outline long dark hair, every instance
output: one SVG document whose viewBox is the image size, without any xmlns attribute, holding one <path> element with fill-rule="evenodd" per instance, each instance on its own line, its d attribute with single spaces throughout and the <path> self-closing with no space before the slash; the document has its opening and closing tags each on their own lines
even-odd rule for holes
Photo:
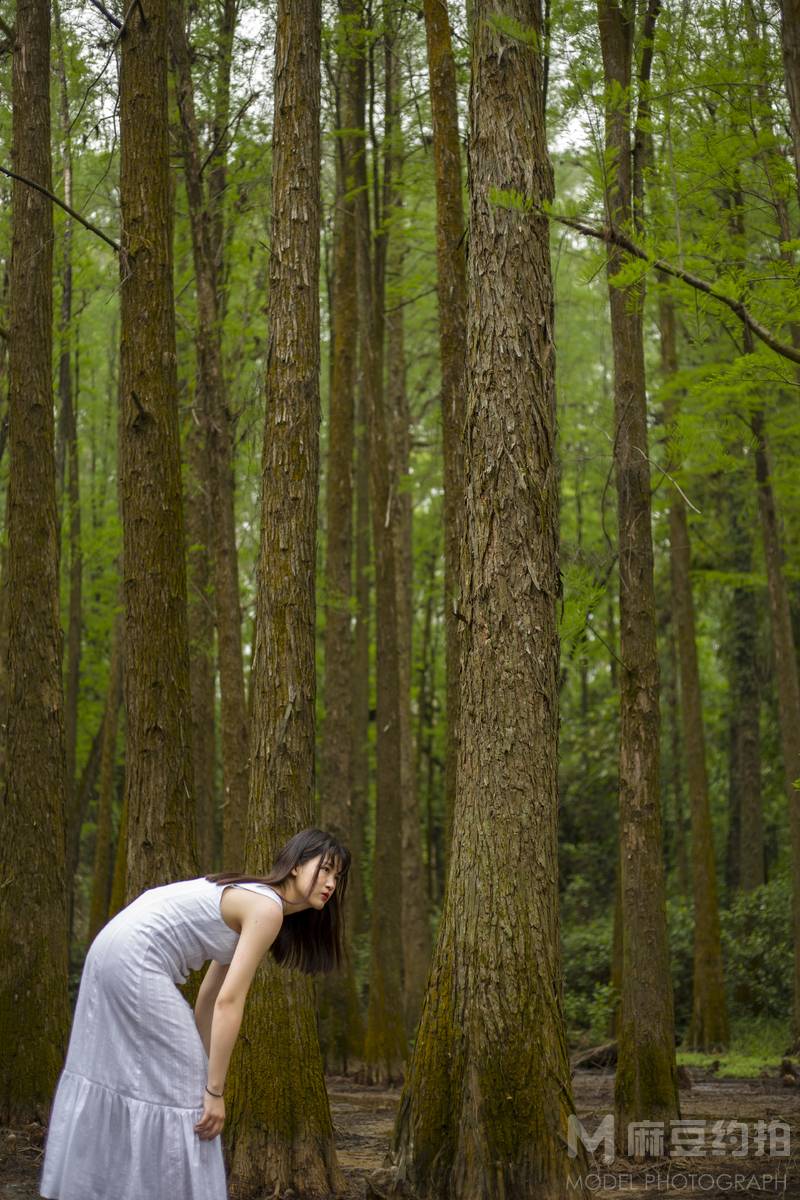
<svg viewBox="0 0 800 1200">
<path fill-rule="evenodd" d="M 271 956 L 279 965 L 296 968 L 308 974 L 329 972 L 342 966 L 344 958 L 344 919 L 343 906 L 351 857 L 349 850 L 330 834 L 317 828 L 308 828 L 297 833 L 282 847 L 267 875 L 251 875 L 232 872 L 219 872 L 205 876 L 210 881 L 222 885 L 234 883 L 257 882 L 271 885 L 282 884 L 290 877 L 292 869 L 321 855 L 311 886 L 313 892 L 321 865 L 328 859 L 333 859 L 340 871 L 333 894 L 321 910 L 310 907 L 286 917 L 277 936 L 270 949 Z"/>
</svg>

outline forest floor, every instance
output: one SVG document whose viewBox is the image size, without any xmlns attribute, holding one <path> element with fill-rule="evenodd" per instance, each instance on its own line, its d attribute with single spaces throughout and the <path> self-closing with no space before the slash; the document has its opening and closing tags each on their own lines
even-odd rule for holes
<svg viewBox="0 0 800 1200">
<path fill-rule="evenodd" d="M 705 1123 L 705 1154 L 661 1158 L 644 1164 L 618 1158 L 605 1165 L 597 1152 L 593 1169 L 585 1179 L 590 1194 L 605 1198 L 618 1195 L 626 1200 L 649 1200 L 654 1197 L 694 1200 L 729 1195 L 800 1197 L 800 1088 L 784 1088 L 777 1077 L 754 1079 L 717 1079 L 708 1071 L 690 1070 L 691 1090 L 681 1090 L 681 1120 Z M 382 1166 L 399 1100 L 399 1091 L 364 1086 L 342 1077 L 329 1077 L 327 1081 L 335 1129 L 338 1159 L 348 1183 L 347 1200 L 363 1200 L 368 1175 Z M 42 1127 L 34 1126 L 26 1130 L 0 1130 L 0 1200 L 38 1200 L 37 1184 L 42 1154 Z M 577 1112 L 590 1134 L 613 1107 L 613 1072 L 580 1071 L 572 1078 Z M 770 1154 L 769 1125 L 779 1121 L 790 1126 L 790 1154 Z M 723 1155 L 714 1147 L 714 1122 L 722 1121 L 737 1140 Z M 759 1144 L 758 1130 L 767 1131 L 766 1140 Z M 747 1126 L 747 1143 L 742 1131 Z"/>
</svg>

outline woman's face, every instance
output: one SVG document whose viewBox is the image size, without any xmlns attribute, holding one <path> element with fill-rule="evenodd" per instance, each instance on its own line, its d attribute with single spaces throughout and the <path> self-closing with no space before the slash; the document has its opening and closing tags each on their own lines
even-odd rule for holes
<svg viewBox="0 0 800 1200">
<path fill-rule="evenodd" d="M 307 898 L 311 905 L 321 909 L 329 900 L 335 889 L 338 877 L 338 864 L 329 854 L 324 857 L 320 855 L 298 866 L 295 880 L 298 891 Z M 315 883 L 314 878 L 318 863 L 320 867 Z"/>
</svg>

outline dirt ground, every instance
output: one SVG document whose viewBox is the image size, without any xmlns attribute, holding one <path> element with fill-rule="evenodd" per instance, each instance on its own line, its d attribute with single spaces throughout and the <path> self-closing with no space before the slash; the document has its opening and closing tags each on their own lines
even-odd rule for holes
<svg viewBox="0 0 800 1200">
<path fill-rule="evenodd" d="M 692 1087 L 681 1091 L 681 1120 L 706 1123 L 704 1155 L 668 1156 L 642 1164 L 618 1158 L 607 1165 L 596 1152 L 594 1166 L 586 1181 L 589 1192 L 600 1197 L 618 1196 L 633 1200 L 669 1197 L 678 1200 L 706 1200 L 710 1196 L 780 1196 L 800 1200 L 800 1088 L 784 1088 L 778 1079 L 720 1080 L 703 1071 L 689 1071 Z M 362 1086 L 342 1077 L 329 1077 L 328 1084 L 339 1161 L 348 1182 L 347 1200 L 363 1200 L 367 1176 L 383 1164 L 400 1092 Z M 37 1125 L 27 1130 L 0 1129 L 0 1200 L 38 1200 L 37 1182 L 42 1153 L 42 1129 Z M 578 1115 L 590 1134 L 606 1114 L 613 1112 L 613 1073 L 579 1072 L 572 1078 Z M 769 1138 L 759 1143 L 757 1122 L 763 1122 L 762 1131 L 772 1123 L 783 1122 L 790 1127 L 788 1154 L 770 1154 Z M 722 1154 L 722 1127 L 713 1128 L 713 1123 L 722 1121 L 735 1142 Z M 745 1149 L 743 1125 L 747 1127 L 747 1153 Z M 776 1143 L 772 1149 L 785 1150 L 785 1144 Z M 740 1123 L 728 1130 L 727 1122 Z"/>
</svg>

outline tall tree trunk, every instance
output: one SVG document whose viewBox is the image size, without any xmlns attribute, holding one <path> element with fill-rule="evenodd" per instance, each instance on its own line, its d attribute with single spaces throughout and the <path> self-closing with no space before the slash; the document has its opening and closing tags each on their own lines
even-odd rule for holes
<svg viewBox="0 0 800 1200">
<path fill-rule="evenodd" d="M 245 857 L 248 869 L 265 873 L 283 841 L 311 822 L 314 795 L 315 711 L 315 575 L 319 461 L 319 295 L 320 157 L 320 0 L 279 0 L 276 30 L 269 293 L 270 328 L 268 345 L 255 644 L 253 670 L 253 750 Z M 234 1059 L 231 1171 L 233 1188 L 240 1195 L 292 1192 L 304 1196 L 326 1196 L 344 1183 L 335 1159 L 333 1130 L 317 1036 L 312 981 L 298 972 L 287 973 L 266 960 L 253 981 L 240 1042 L 248 1047 Z"/>
<path fill-rule="evenodd" d="M 127 723 L 125 788 L 128 812 L 127 897 L 131 898 L 149 886 L 196 875 L 185 558 L 179 443 L 172 265 L 172 218 L 169 176 L 167 79 L 168 11 L 166 0 L 152 0 L 145 13 L 137 6 L 130 15 L 121 41 L 120 106 L 122 249 L 121 257 L 120 504 L 123 528 L 123 585 L 125 596 L 125 699 Z"/>
<path fill-rule="evenodd" d="M 750 891 L 764 883 L 764 845 L 761 789 L 760 728 L 761 683 L 758 662 L 759 603 L 754 587 L 743 586 L 733 588 L 729 603 L 728 640 L 728 679 L 730 718 L 729 788 L 731 820 L 737 820 L 738 834 L 736 847 L 735 886 L 743 891 Z M 729 499 L 729 541 L 732 551 L 730 569 L 745 576 L 752 571 L 752 533 L 749 522 L 741 507 L 741 497 L 734 492 Z"/>
<path fill-rule="evenodd" d="M 107 920 L 112 879 L 111 872 L 113 789 L 119 715 L 122 699 L 123 657 L 122 636 L 122 619 L 120 615 L 114 624 L 108 689 L 103 726 L 93 871 L 88 934 L 89 943 Z"/>
<path fill-rule="evenodd" d="M 208 191 L 210 218 L 210 239 L 218 296 L 218 314 L 221 323 L 226 312 L 227 282 L 225 195 L 227 184 L 227 151 L 229 143 L 230 97 L 233 45 L 237 14 L 237 0 L 223 0 L 217 32 L 217 66 L 211 155 L 206 169 L 209 173 Z"/>
<path fill-rule="evenodd" d="M 424 871 L 411 706 L 411 682 L 413 647 L 413 610 L 412 501 L 410 467 L 410 414 L 406 385 L 404 307 L 402 301 L 402 286 L 405 262 L 405 232 L 403 226 L 403 136 L 401 122 L 401 90 L 393 43 L 387 38 L 384 69 L 386 126 L 384 154 L 390 189 L 385 219 L 388 229 L 387 272 L 392 298 L 387 316 L 387 423 L 391 442 L 394 550 L 396 567 L 398 678 L 402 839 L 402 886 L 403 1006 L 406 1034 L 411 1039 L 419 1019 L 431 954 L 431 934 Z"/>
<path fill-rule="evenodd" d="M 358 300 L 356 275 L 352 268 L 356 253 L 355 162 L 359 142 L 353 132 L 358 122 L 359 48 L 354 43 L 361 0 L 345 0 L 341 3 L 337 30 L 339 94 L 336 148 L 336 190 L 333 255 L 330 407 L 326 498 L 325 623 L 324 646 L 324 723 L 321 747 L 320 824 L 350 846 L 354 823 L 352 803 L 355 714 L 353 710 L 354 648 L 351 626 L 353 528 L 353 470 L 355 402 L 358 337 Z M 327 1069 L 346 1073 L 350 1060 L 360 1053 L 364 1037 L 351 958 L 349 954 L 346 971 L 322 979 L 320 989 L 321 1031 Z M 348 936 L 352 928 L 353 905 L 348 892 L 346 919 Z M 353 860 L 352 875 L 360 873 L 361 861 Z"/>
<path fill-rule="evenodd" d="M 8 552 L 8 689 L 7 768 L 0 794 L 0 877 L 5 882 L 0 899 L 0 1041 L 4 1049 L 0 1067 L 0 1120 L 4 1125 L 44 1120 L 63 1059 L 68 1027 L 65 825 L 66 790 L 52 384 L 52 211 L 49 198 L 16 180 L 12 190 L 9 386 L 10 459 L 7 504 Z M 18 0 L 12 68 L 12 164 L 15 172 L 52 191 L 50 136 L 50 17 L 48 0 Z"/>
<path fill-rule="evenodd" d="M 68 218 L 64 224 L 62 248 L 61 301 L 59 317 L 59 400 L 66 461 L 69 562 L 69 589 L 66 651 L 65 730 L 67 808 L 66 831 L 69 937 L 71 942 L 74 920 L 74 879 L 79 857 L 81 823 L 78 805 L 76 763 L 82 624 L 82 564 L 78 442 L 77 435 L 77 389 L 73 398 L 72 373 L 72 220 Z M 66 203 L 72 206 L 72 155 L 66 70 L 59 3 L 53 5 L 59 85 L 59 117 L 61 144 L 63 195 Z"/>
<path fill-rule="evenodd" d="M 363 372 L 369 453 L 369 496 L 375 568 L 376 645 L 376 791 L 368 1012 L 364 1051 L 365 1077 L 372 1082 L 398 1080 L 406 1052 L 403 1012 L 402 963 L 396 948 L 402 944 L 402 870 L 397 848 L 402 836 L 402 813 L 398 655 L 397 576 L 394 527 L 397 520 L 396 498 L 391 493 L 391 438 L 383 387 L 383 363 L 386 233 L 381 231 L 383 214 L 376 210 L 372 227 L 369 219 L 366 162 L 363 154 L 356 159 L 358 187 L 358 236 L 357 259 L 360 325 L 365 329 Z M 384 172 L 384 205 L 390 183 Z M 373 180 L 374 194 L 378 196 L 377 178 Z"/>
<path fill-rule="evenodd" d="M 369 457 L 366 428 L 364 372 L 365 344 L 370 332 L 359 326 L 359 367 L 356 397 L 355 458 L 355 601 L 353 706 L 352 829 L 351 851 L 355 863 L 362 865 L 354 872 L 351 907 L 354 916 L 353 935 L 366 936 L 369 930 L 369 914 L 365 892 L 363 868 L 366 829 L 369 813 L 369 793 L 370 653 L 371 561 L 369 483 Z"/>
<path fill-rule="evenodd" d="M 783 56 L 786 89 L 789 102 L 791 131 L 798 197 L 800 198 L 800 0 L 780 0 L 781 22 L 781 41 Z"/>
<path fill-rule="evenodd" d="M 188 415 L 189 428 L 185 440 L 187 451 L 186 516 L 187 572 L 187 611 L 190 652 L 190 681 L 192 744 L 196 809 L 197 853 L 201 870 L 209 872 L 216 863 L 215 810 L 216 717 L 214 643 L 214 596 L 211 565 L 212 521 L 206 428 L 206 404 L 199 379 L 195 405 Z"/>
<path fill-rule="evenodd" d="M 680 685 L 680 704 L 691 815 L 692 847 L 692 887 L 694 915 L 692 1015 L 688 1035 L 688 1046 L 697 1051 L 713 1051 L 725 1049 L 730 1039 L 725 993 L 713 834 L 711 822 L 700 678 L 697 654 L 694 608 L 691 581 L 691 556 L 686 501 L 674 486 L 669 509 L 671 596 L 676 629 Z M 667 382 L 676 375 L 678 367 L 674 307 L 671 299 L 663 293 L 659 299 L 659 323 L 663 374 Z M 672 390 L 664 407 L 664 419 L 669 431 L 677 419 L 679 402 L 676 391 Z M 670 465 L 676 471 L 681 463 L 674 462 Z"/>
<path fill-rule="evenodd" d="M 620 756 L 619 760 L 623 968 L 618 1060 L 615 1087 L 615 1126 L 618 1151 L 626 1154 L 628 1123 L 637 1120 L 671 1120 L 679 1115 L 674 1042 L 674 1011 L 667 936 L 659 782 L 659 668 L 657 655 L 650 483 L 642 322 L 643 290 L 637 286 L 622 288 L 609 284 L 614 370 L 614 454 L 617 492 L 620 599 Z M 607 218 L 617 226 L 630 224 L 641 209 L 641 157 L 635 167 L 631 125 L 631 96 L 636 5 L 630 0 L 598 0 L 598 21 L 606 88 L 605 131 L 606 162 L 612 163 L 606 189 Z M 650 0 L 645 20 L 640 95 L 646 95 L 652 51 L 652 33 L 659 0 Z M 607 266 L 609 281 L 623 263 L 618 247 L 610 248 Z"/>
<path fill-rule="evenodd" d="M 785 785 L 789 814 L 793 891 L 794 976 L 793 1035 L 800 1036 L 800 683 L 787 586 L 783 571 L 784 560 L 770 470 L 767 436 L 763 408 L 758 408 L 751 417 L 751 429 L 756 440 L 755 467 L 768 590 L 770 617 L 777 686 L 779 721 Z"/>
<path fill-rule="evenodd" d="M 663 691 L 667 709 L 670 752 L 670 792 L 673 810 L 673 822 L 674 860 L 678 890 L 681 896 L 689 896 L 689 869 L 684 816 L 684 790 L 683 757 L 679 706 L 677 641 L 674 620 L 668 619 L 666 632 L 668 672 L 665 680 L 662 679 Z"/>
<path fill-rule="evenodd" d="M 401 1102 L 391 1152 L 396 1174 L 420 1194 L 479 1200 L 512 1196 L 563 1197 L 582 1193 L 583 1157 L 569 1158 L 565 1147 L 568 1118 L 573 1111 L 566 1043 L 559 941 L 557 870 L 558 655 L 556 604 L 558 593 L 558 502 L 555 460 L 553 309 L 547 223 L 536 211 L 495 205 L 491 190 L 511 187 L 539 206 L 553 195 L 544 128 L 542 60 L 531 39 L 520 39 L 493 20 L 492 0 L 475 0 L 471 98 L 468 380 L 466 426 L 466 516 L 461 575 L 462 655 L 458 795 L 444 908 L 417 1040 Z M 508 24 L 542 33 L 541 7 L 530 0 L 517 0 L 504 8 Z"/>
<path fill-rule="evenodd" d="M 224 802 L 223 864 L 230 869 L 238 869 L 243 860 L 249 762 L 249 744 L 241 633 L 241 618 L 235 520 L 232 434 L 226 396 L 222 356 L 221 325 L 210 206 L 204 187 L 184 10 L 181 4 L 174 10 L 171 40 L 176 69 L 178 105 L 181 119 L 182 151 L 190 220 L 197 301 L 197 348 L 198 388 L 204 401 L 203 412 L 208 440 L 207 463 L 209 475 L 215 602 L 221 699 L 221 732 Z"/>
<path fill-rule="evenodd" d="M 466 330 L 466 277 L 465 238 L 455 64 L 446 0 L 423 0 L 430 90 L 436 187 L 437 283 L 439 322 L 444 480 L 444 524 L 447 730 L 445 770 L 445 846 L 449 847 L 455 796 L 455 781 L 458 746 L 458 722 L 459 700 L 457 590 L 463 523 L 464 454 L 462 434 L 465 410 Z"/>
</svg>

